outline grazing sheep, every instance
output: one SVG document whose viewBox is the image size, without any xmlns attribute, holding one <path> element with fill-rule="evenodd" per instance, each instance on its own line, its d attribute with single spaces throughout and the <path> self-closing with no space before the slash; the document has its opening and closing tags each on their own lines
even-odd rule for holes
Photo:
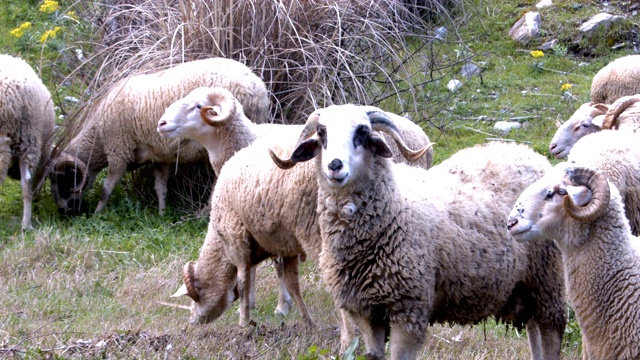
<svg viewBox="0 0 640 360">
<path fill-rule="evenodd" d="M 51 146 L 55 124 L 55 116 L 52 99 L 49 91 L 32 68 L 21 59 L 8 55 L 0 54 L 0 87 L 2 95 L 0 99 L 0 185 L 2 185 L 7 175 L 16 179 L 20 179 L 22 191 L 23 209 L 22 228 L 26 230 L 32 229 L 32 204 L 34 197 L 38 196 L 36 189 L 44 175 L 44 168 L 51 155 Z"/>
<path fill-rule="evenodd" d="M 491 316 L 527 328 L 533 359 L 559 359 L 562 335 L 566 322 L 564 295 L 559 251 L 548 242 L 516 244 L 507 235 L 502 222 L 520 192 L 550 167 L 547 160 L 526 146 L 495 143 L 463 150 L 429 171 L 390 162 L 388 145 L 374 130 L 384 131 L 393 137 L 407 159 L 417 159 L 427 148 L 410 151 L 385 113 L 379 110 L 364 111 L 348 104 L 317 110 L 309 118 L 290 159 L 284 161 L 271 152 L 274 162 L 284 169 L 314 158 L 318 184 L 318 219 L 322 240 L 320 266 L 324 280 L 337 305 L 349 314 L 362 333 L 369 359 L 384 359 L 384 344 L 388 334 L 392 359 L 413 359 L 422 344 L 429 324 L 439 322 L 474 324 Z"/>
<path fill-rule="evenodd" d="M 569 153 L 576 142 L 586 135 L 604 130 L 618 129 L 633 132 L 635 133 L 640 127 L 640 104 L 636 104 L 640 101 L 640 95 L 634 95 L 620 98 L 610 105 L 600 104 L 585 103 L 573 114 L 569 120 L 559 127 L 550 143 L 549 149 L 552 155 L 559 159 L 566 158 Z"/>
<path fill-rule="evenodd" d="M 639 239 L 631 235 L 619 193 L 615 186 L 608 182 L 603 172 L 571 163 L 562 163 L 522 192 L 509 216 L 507 226 L 511 235 L 518 242 L 553 238 L 563 255 L 564 271 L 569 300 L 573 307 L 582 333 L 583 359 L 640 359 L 640 258 L 634 249 Z"/>
<path fill-rule="evenodd" d="M 636 94 L 640 94 L 640 55 L 630 55 L 616 59 L 598 71 L 592 80 L 591 91 L 591 102 L 598 103 L 611 104 L 621 97 Z"/>
<path fill-rule="evenodd" d="M 257 122 L 266 122 L 269 115 L 269 96 L 264 83 L 244 65 L 236 61 L 222 58 L 212 58 L 184 63 L 156 73 L 132 76 L 117 83 L 92 107 L 80 133 L 62 151 L 62 156 L 56 160 L 51 178 L 53 197 L 61 213 L 79 214 L 82 197 L 92 185 L 99 171 L 108 166 L 108 172 L 96 210 L 97 213 L 104 208 L 112 191 L 128 169 L 149 162 L 154 164 L 156 187 L 159 203 L 159 213 L 163 213 L 171 164 L 182 162 L 206 161 L 206 152 L 196 141 L 167 139 L 159 136 L 156 131 L 157 121 L 169 105 L 197 87 L 204 86 L 223 86 L 232 92 L 243 104 L 248 116 Z"/>
<path fill-rule="evenodd" d="M 237 280 L 231 274 L 239 274 L 242 282 L 240 290 L 251 293 L 251 280 L 243 278 L 250 268 L 269 256 L 282 256 L 285 264 L 285 282 L 303 316 L 306 325 L 311 326 L 312 322 L 305 308 L 300 293 L 297 275 L 298 255 L 308 255 L 316 262 L 320 249 L 321 241 L 315 214 L 317 188 L 312 167 L 302 166 L 296 169 L 295 174 L 287 174 L 276 167 L 268 156 L 267 149 L 276 146 L 290 152 L 302 127 L 297 125 L 270 125 L 262 137 L 227 160 L 221 170 L 212 198 L 211 219 L 208 232 L 197 263 L 185 267 L 185 284 L 175 295 L 189 295 L 193 300 L 191 321 L 195 323 L 212 321 L 219 316 L 230 303 Z M 219 114 L 217 135 L 200 122 L 190 120 L 198 117 L 194 114 L 173 119 L 163 118 L 159 124 L 159 129 L 171 130 L 180 136 L 193 137 L 204 134 L 201 138 L 206 149 L 228 149 L 233 147 L 216 144 L 220 140 L 236 142 L 233 138 L 247 131 L 239 131 L 242 117 L 238 114 L 230 117 L 224 101 L 214 101 L 214 97 L 209 97 L 207 105 L 201 106 L 206 120 L 212 107 Z M 430 143 L 428 138 L 420 128 L 407 119 L 396 115 L 389 114 L 412 140 L 414 146 L 424 146 Z M 245 324 L 249 322 L 249 304 L 245 304 L 243 295 L 240 323 Z M 222 120 L 227 116 L 237 124 L 222 125 Z M 195 283 L 200 283 L 198 290 L 185 291 Z M 236 113 L 241 113 L 241 107 L 236 104 Z M 252 126 L 264 129 L 266 125 Z"/>
<path fill-rule="evenodd" d="M 602 131 L 602 132 L 589 135 L 578 141 L 569 155 L 568 161 L 592 168 L 596 168 L 602 171 L 610 182 L 616 186 L 622 197 L 626 215 L 629 221 L 632 232 L 636 237 L 640 232 L 640 143 L 638 136 L 627 132 Z"/>
</svg>

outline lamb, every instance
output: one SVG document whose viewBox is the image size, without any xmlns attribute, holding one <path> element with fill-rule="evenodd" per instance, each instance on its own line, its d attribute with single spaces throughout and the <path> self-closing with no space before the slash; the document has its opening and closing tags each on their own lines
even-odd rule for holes
<svg viewBox="0 0 640 360">
<path fill-rule="evenodd" d="M 604 173 L 592 168 L 569 162 L 558 164 L 554 169 L 522 192 L 508 218 L 507 228 L 516 241 L 523 242 L 553 238 L 563 255 L 564 273 L 570 302 L 575 312 L 582 334 L 583 359 L 640 359 L 640 258 L 635 249 L 639 239 L 631 235 L 620 194 L 615 186 L 608 182 Z"/>
<path fill-rule="evenodd" d="M 116 83 L 90 110 L 82 129 L 62 151 L 61 155 L 56 159 L 51 177 L 52 195 L 61 213 L 74 215 L 80 213 L 82 197 L 92 185 L 98 173 L 107 166 L 108 172 L 95 213 L 103 210 L 112 191 L 128 169 L 151 161 L 154 165 L 155 187 L 158 197 L 160 214 L 164 212 L 168 178 L 172 163 L 206 161 L 207 152 L 197 142 L 188 140 L 173 140 L 160 137 L 155 131 L 157 123 L 165 108 L 195 88 L 202 86 L 222 86 L 228 89 L 242 102 L 249 117 L 256 122 L 267 122 L 269 117 L 269 95 L 265 85 L 248 67 L 234 60 L 221 58 L 212 58 L 187 62 L 159 72 L 133 76 Z"/>
<path fill-rule="evenodd" d="M 213 322 L 235 298 L 231 297 L 235 288 L 235 277 L 214 279 L 203 283 L 201 279 L 212 274 L 226 274 L 225 266 L 238 269 L 241 279 L 244 273 L 258 263 L 267 255 L 262 253 L 267 248 L 272 255 L 284 256 L 284 278 L 281 278 L 281 289 L 289 288 L 307 326 L 314 326 L 302 300 L 297 279 L 298 256 L 308 254 L 315 259 L 320 245 L 319 231 L 315 225 L 315 199 L 316 192 L 312 169 L 298 173 L 298 182 L 281 181 L 282 172 L 269 160 L 264 142 L 270 143 L 276 141 L 289 149 L 302 128 L 300 125 L 251 124 L 242 113 L 242 106 L 224 89 L 197 89 L 168 108 L 157 129 L 163 136 L 179 136 L 198 140 L 208 149 L 211 163 L 219 177 L 212 199 L 212 212 L 210 227 L 197 264 L 200 271 L 194 278 L 193 265 L 185 265 L 185 285 L 174 296 L 189 295 L 193 300 L 191 323 Z M 415 146 L 423 146 L 430 143 L 421 128 L 406 118 L 389 114 Z M 234 227 L 240 221 L 256 244 L 254 245 L 263 248 L 258 255 L 250 254 L 244 239 L 235 234 L 222 240 L 216 235 L 219 230 Z M 241 325 L 249 322 L 249 308 L 253 299 L 251 278 L 246 279 L 240 288 L 249 294 L 243 298 L 243 306 L 241 307 Z M 296 204 L 295 216 L 290 215 L 283 220 L 276 220 L 288 204 Z M 220 258 L 225 256 L 220 246 L 233 253 L 246 252 L 236 260 Z M 197 293 L 187 292 L 187 284 L 199 282 L 201 285 Z M 429 168 L 433 156 L 430 150 L 426 160 L 418 165 Z M 234 154 L 236 148 L 255 140 L 256 143 Z M 256 184 L 280 184 L 256 188 Z M 246 309 L 244 299 L 250 299 Z M 303 183 L 305 187 L 295 186 Z"/>
<path fill-rule="evenodd" d="M 51 94 L 35 72 L 26 62 L 19 58 L 8 55 L 0 54 L 0 87 L 2 95 L 0 99 L 0 185 L 2 185 L 7 175 L 16 179 L 20 179 L 22 191 L 23 205 L 23 216 L 21 225 L 24 230 L 33 229 L 32 222 L 32 201 L 39 196 L 38 186 L 44 175 L 45 164 L 49 161 L 55 125 L 55 115 Z"/>
<path fill-rule="evenodd" d="M 611 105 L 587 103 L 583 104 L 571 117 L 568 121 L 558 128 L 549 146 L 550 153 L 560 160 L 567 157 L 575 143 L 584 136 L 603 130 L 607 130 L 618 129 L 635 133 L 640 127 L 640 104 L 636 104 L 640 99 L 640 95 L 624 96 L 617 100 Z"/>
<path fill-rule="evenodd" d="M 621 97 L 636 94 L 640 94 L 640 55 L 630 55 L 616 59 L 598 71 L 592 80 L 591 91 L 591 102 L 598 103 L 611 104 Z"/>
<path fill-rule="evenodd" d="M 622 197 L 626 215 L 629 221 L 632 232 L 637 237 L 640 233 L 640 186 L 640 148 L 638 136 L 631 133 L 623 132 L 604 131 L 586 136 L 576 143 L 568 157 L 568 161 L 592 168 L 597 168 L 604 173 L 608 180 L 616 186 Z"/>
<path fill-rule="evenodd" d="M 425 148 L 414 151 L 407 148 L 393 123 L 381 110 L 363 111 L 351 105 L 325 107 L 311 114 L 290 159 L 281 159 L 272 151 L 273 160 L 283 169 L 307 166 L 304 162 L 314 158 L 318 184 L 317 208 L 322 240 L 322 250 L 319 261 L 324 281 L 338 306 L 352 318 L 362 333 L 368 358 L 381 360 L 385 355 L 385 338 L 389 335 L 391 358 L 396 359 L 413 359 L 422 345 L 429 323 L 442 322 L 474 324 L 490 316 L 527 328 L 533 359 L 558 359 L 566 320 L 560 253 L 550 242 L 512 243 L 499 219 L 504 219 L 519 193 L 535 179 L 540 178 L 550 166 L 547 160 L 524 145 L 494 143 L 463 150 L 428 171 L 388 161 L 390 153 L 387 143 L 373 130 L 381 130 L 392 136 L 407 159 L 414 159 L 424 154 Z"/>
</svg>

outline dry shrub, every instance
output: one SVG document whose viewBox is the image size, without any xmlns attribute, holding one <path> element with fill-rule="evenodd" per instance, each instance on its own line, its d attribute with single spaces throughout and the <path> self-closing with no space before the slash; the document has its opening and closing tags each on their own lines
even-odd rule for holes
<svg viewBox="0 0 640 360">
<path fill-rule="evenodd" d="M 156 71 L 187 61 L 210 57 L 232 58 L 246 64 L 262 77 L 272 94 L 272 120 L 284 123 L 302 123 L 314 109 L 332 104 L 355 103 L 377 105 L 396 113 L 410 112 L 418 122 L 422 121 L 429 105 L 421 91 L 423 84 L 442 78 L 455 61 L 441 56 L 433 45 L 433 18 L 450 21 L 448 8 L 463 9 L 463 0 L 229 0 L 207 1 L 167 0 L 95 0 L 77 2 L 73 8 L 86 25 L 90 41 L 76 41 L 65 54 L 66 66 L 74 69 L 64 82 L 72 84 L 82 104 L 93 101 L 116 81 L 131 75 Z M 60 141 L 63 145 L 78 129 L 71 124 L 83 122 L 83 105 L 72 111 Z M 81 49 L 85 59 L 78 60 L 77 49 Z"/>
</svg>

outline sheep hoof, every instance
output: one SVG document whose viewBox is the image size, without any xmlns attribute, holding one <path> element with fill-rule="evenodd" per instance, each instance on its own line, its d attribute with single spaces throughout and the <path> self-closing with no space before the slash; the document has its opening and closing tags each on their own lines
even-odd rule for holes
<svg viewBox="0 0 640 360">
<path fill-rule="evenodd" d="M 279 314 L 283 316 L 287 316 L 291 309 L 291 303 L 289 302 L 284 302 L 280 304 L 279 303 L 274 313 L 275 314 Z"/>
</svg>

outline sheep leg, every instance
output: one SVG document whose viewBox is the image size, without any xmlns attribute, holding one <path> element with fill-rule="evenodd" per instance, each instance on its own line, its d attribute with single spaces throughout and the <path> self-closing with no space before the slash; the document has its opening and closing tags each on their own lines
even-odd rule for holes
<svg viewBox="0 0 640 360">
<path fill-rule="evenodd" d="M 280 314 L 286 316 L 290 311 L 292 303 L 292 299 L 288 291 L 284 278 L 284 262 L 282 257 L 274 257 L 273 260 L 273 265 L 276 271 L 277 276 L 279 281 L 279 295 L 278 304 L 274 314 Z"/>
<path fill-rule="evenodd" d="M 11 141 L 9 137 L 4 135 L 0 132 L 0 186 L 4 184 L 4 181 L 7 175 L 9 168 L 11 164 L 11 158 L 12 156 L 10 147 Z"/>
<path fill-rule="evenodd" d="M 340 319 L 340 353 L 344 353 L 355 337 L 356 332 L 355 329 L 355 325 L 349 315 L 348 312 L 342 309 L 339 309 Z"/>
<path fill-rule="evenodd" d="M 169 179 L 171 164 L 157 164 L 154 166 L 155 186 L 155 190 L 157 195 L 159 206 L 159 215 L 163 216 L 166 205 L 166 200 L 168 185 L 168 179 Z"/>
<path fill-rule="evenodd" d="M 416 336 L 405 331 L 403 324 L 391 324 L 390 339 L 390 347 L 391 359 L 398 360 L 409 360 L 416 359 L 418 351 L 422 345 L 422 337 Z"/>
<path fill-rule="evenodd" d="M 366 354 L 366 358 L 369 360 L 385 360 L 385 355 L 384 347 L 385 343 L 385 328 L 384 324 L 377 324 L 372 321 L 371 320 L 349 311 L 349 315 L 360 331 L 365 344 Z"/>
<path fill-rule="evenodd" d="M 23 210 L 22 229 L 27 230 L 32 230 L 33 228 L 31 218 L 32 220 L 33 185 L 32 184 L 33 180 L 31 174 L 32 168 L 30 170 L 29 161 L 23 158 L 19 160 L 19 164 L 23 202 Z"/>
<path fill-rule="evenodd" d="M 284 279 L 286 286 L 294 301 L 303 319 L 304 327 L 311 328 L 316 326 L 310 315 L 301 295 L 301 291 L 299 281 L 299 258 L 297 255 L 292 257 L 283 257 L 284 271 Z"/>
<path fill-rule="evenodd" d="M 126 172 L 126 164 L 111 165 L 110 163 L 107 177 L 104 183 L 100 199 L 96 208 L 95 213 L 102 211 L 106 206 L 107 201 L 114 189 L 117 184 L 124 176 Z"/>
<path fill-rule="evenodd" d="M 250 324 L 250 303 L 251 281 L 251 267 L 243 265 L 238 267 L 238 271 L 239 289 L 241 294 L 240 315 L 239 322 L 240 326 L 246 326 Z"/>
</svg>

